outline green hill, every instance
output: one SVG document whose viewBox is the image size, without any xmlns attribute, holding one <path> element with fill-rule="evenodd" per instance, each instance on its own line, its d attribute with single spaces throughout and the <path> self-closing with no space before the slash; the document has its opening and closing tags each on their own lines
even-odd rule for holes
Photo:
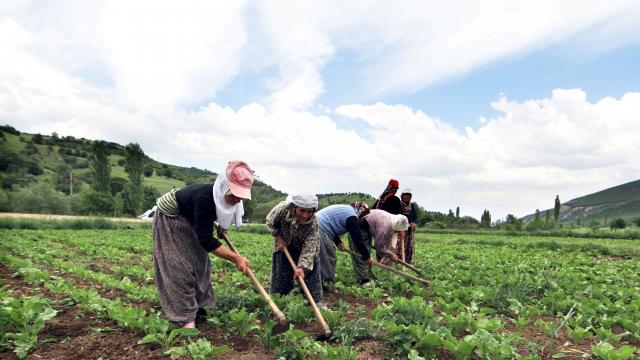
<svg viewBox="0 0 640 360">
<path fill-rule="evenodd" d="M 0 126 L 0 211 L 84 214 L 78 202 L 79 195 L 90 189 L 93 180 L 89 161 L 91 140 L 69 136 L 31 134 L 23 133 L 9 126 Z M 153 205 L 156 197 L 174 188 L 180 188 L 193 183 L 214 182 L 217 175 L 213 172 L 192 167 L 183 167 L 162 163 L 146 157 L 143 184 L 145 188 L 145 209 Z M 280 201 L 285 199 L 286 194 L 257 179 L 252 190 L 253 200 L 245 203 L 245 220 L 255 222 L 263 222 L 269 210 Z M 111 183 L 112 195 L 116 197 L 123 192 L 128 181 L 128 176 L 124 168 L 124 146 L 111 142 L 107 144 L 111 169 Z M 332 204 L 365 201 L 372 205 L 374 199 L 366 194 L 351 193 L 347 194 L 319 194 L 320 208 Z M 51 202 L 68 203 L 63 206 L 29 206 L 29 195 L 37 193 L 39 197 L 49 197 Z"/>
<path fill-rule="evenodd" d="M 613 187 L 591 194 L 574 199 L 562 204 L 559 218 L 559 222 L 566 224 L 579 222 L 583 224 L 587 224 L 592 221 L 601 222 L 605 220 L 609 221 L 615 218 L 621 218 L 630 221 L 640 218 L 640 180 L 631 182 Z M 533 215 L 529 215 L 524 218 L 525 221 L 532 219 Z"/>
</svg>

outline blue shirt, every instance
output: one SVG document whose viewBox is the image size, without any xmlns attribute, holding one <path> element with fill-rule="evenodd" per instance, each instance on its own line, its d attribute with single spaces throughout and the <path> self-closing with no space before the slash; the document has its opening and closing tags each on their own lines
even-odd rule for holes
<svg viewBox="0 0 640 360">
<path fill-rule="evenodd" d="M 348 232 L 346 225 L 349 217 L 357 217 L 357 213 L 353 207 L 349 205 L 331 205 L 320 210 L 316 214 L 317 220 L 321 231 L 329 235 L 331 239 L 342 236 Z"/>
</svg>

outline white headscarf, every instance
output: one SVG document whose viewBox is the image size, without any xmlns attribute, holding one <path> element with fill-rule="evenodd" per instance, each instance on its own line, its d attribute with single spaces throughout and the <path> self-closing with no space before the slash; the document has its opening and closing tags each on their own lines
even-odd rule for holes
<svg viewBox="0 0 640 360">
<path fill-rule="evenodd" d="M 403 215 L 392 215 L 391 218 L 392 227 L 394 232 L 407 230 L 409 226 L 409 223 L 407 217 Z"/>
<path fill-rule="evenodd" d="M 298 207 L 302 208 L 313 209 L 317 210 L 318 204 L 318 199 L 316 195 L 312 194 L 289 194 L 285 201 L 287 205 L 293 204 Z"/>
<path fill-rule="evenodd" d="M 226 202 L 224 197 L 226 194 L 230 194 L 230 188 L 228 179 L 225 173 L 220 173 L 216 179 L 213 186 L 213 194 L 216 210 L 217 221 L 220 226 L 225 229 L 229 228 L 232 222 L 235 222 L 238 227 L 242 222 L 242 218 L 244 211 L 242 200 L 235 205 L 231 205 Z"/>
</svg>

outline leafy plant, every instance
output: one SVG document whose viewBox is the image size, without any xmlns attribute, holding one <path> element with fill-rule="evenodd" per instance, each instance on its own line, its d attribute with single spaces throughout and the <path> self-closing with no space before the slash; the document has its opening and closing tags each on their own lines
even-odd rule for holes
<svg viewBox="0 0 640 360">
<path fill-rule="evenodd" d="M 38 341 L 37 335 L 44 327 L 46 322 L 55 316 L 58 312 L 49 306 L 46 300 L 40 297 L 34 297 L 18 299 L 7 297 L 2 300 L 0 308 L 0 322 L 3 329 L 3 334 L 1 343 L 5 346 L 11 347 L 19 358 L 26 357 L 30 349 L 37 345 Z"/>
<path fill-rule="evenodd" d="M 318 349 L 317 349 L 320 359 L 325 360 L 355 360 L 357 356 L 357 350 L 350 346 L 346 346 L 340 345 L 336 346 L 326 345 L 322 345 L 318 344 Z"/>
<path fill-rule="evenodd" d="M 468 336 L 460 340 L 458 340 L 453 337 L 449 337 L 442 340 L 443 345 L 450 351 L 452 352 L 456 360 L 464 360 L 469 359 L 471 354 L 477 346 L 468 338 L 469 334 Z"/>
<path fill-rule="evenodd" d="M 259 325 L 256 323 L 257 317 L 257 313 L 250 313 L 244 308 L 240 309 L 240 310 L 226 315 L 225 318 L 226 323 L 225 332 L 235 332 L 241 336 L 245 336 L 251 332 L 259 329 Z"/>
<path fill-rule="evenodd" d="M 350 320 L 338 325 L 331 327 L 333 330 L 332 338 L 335 339 L 344 345 L 351 345 L 353 341 L 371 337 L 372 333 L 371 327 L 369 324 L 369 320 L 365 318 L 360 318 L 356 320 Z"/>
<path fill-rule="evenodd" d="M 575 324 L 576 325 L 570 326 L 568 323 L 566 326 L 567 333 L 571 339 L 575 341 L 574 342 L 578 343 L 586 336 L 592 335 L 591 334 L 591 330 L 590 332 L 591 327 L 584 328 L 579 325 Z"/>
<path fill-rule="evenodd" d="M 281 299 L 286 302 L 284 307 L 283 312 L 287 314 L 288 319 L 293 322 L 300 323 L 308 321 L 313 315 L 313 311 L 307 303 L 305 299 L 299 296 L 286 296 Z"/>
<path fill-rule="evenodd" d="M 189 342 L 182 346 L 177 347 L 173 347 L 165 352 L 164 354 L 172 357 L 178 357 L 189 358 L 195 360 L 203 360 L 213 358 L 220 358 L 221 354 L 232 350 L 226 345 L 218 346 L 214 346 L 205 338 L 201 338 L 196 341 L 189 340 Z"/>
<path fill-rule="evenodd" d="M 176 343 L 183 338 L 196 336 L 199 334 L 199 330 L 195 328 L 178 328 L 170 331 L 171 332 L 158 333 L 154 333 L 148 334 L 142 339 L 138 341 L 138 344 L 151 344 L 155 343 L 161 345 L 163 349 L 172 346 Z"/>
<path fill-rule="evenodd" d="M 260 342 L 265 348 L 269 349 L 273 349 L 278 343 L 278 337 L 272 334 L 273 327 L 277 324 L 274 320 L 268 319 L 265 323 L 263 329 L 258 328 L 258 338 Z"/>
<path fill-rule="evenodd" d="M 604 360 L 626 360 L 631 358 L 637 349 L 634 347 L 625 345 L 616 350 L 612 345 L 607 342 L 600 342 L 591 348 L 593 353 L 599 357 Z"/>
<path fill-rule="evenodd" d="M 279 335 L 278 336 L 280 344 L 273 350 L 278 358 L 283 357 L 287 359 L 299 359 L 301 360 L 311 358 L 317 353 L 318 349 L 317 343 L 309 338 L 306 332 L 294 328 L 291 324 L 289 330 Z"/>
</svg>

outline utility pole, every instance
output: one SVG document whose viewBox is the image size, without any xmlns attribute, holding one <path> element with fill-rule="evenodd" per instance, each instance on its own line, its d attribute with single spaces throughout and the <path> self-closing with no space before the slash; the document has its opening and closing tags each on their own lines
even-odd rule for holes
<svg viewBox="0 0 640 360">
<path fill-rule="evenodd" d="M 73 174 L 71 170 L 70 173 L 69 184 L 70 192 L 70 196 L 73 196 Z"/>
</svg>

